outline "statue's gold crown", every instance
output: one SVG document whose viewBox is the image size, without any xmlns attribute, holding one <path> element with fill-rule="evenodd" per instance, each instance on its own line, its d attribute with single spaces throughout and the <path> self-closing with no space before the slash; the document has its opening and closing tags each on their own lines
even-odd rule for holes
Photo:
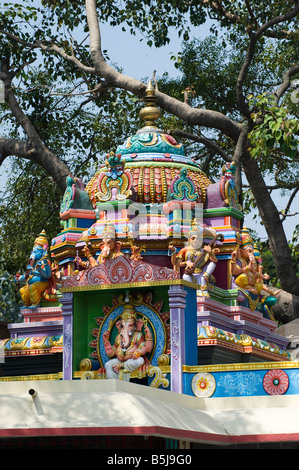
<svg viewBox="0 0 299 470">
<path fill-rule="evenodd" d="M 197 233 L 198 234 L 202 234 L 202 230 L 195 219 L 193 219 L 191 223 L 190 231 L 188 233 L 188 238 L 190 238 L 193 234 Z"/>
<path fill-rule="evenodd" d="M 48 242 L 45 230 L 42 230 L 42 231 L 39 235 L 35 240 L 34 245 L 37 245 L 43 247 L 44 245 L 48 245 Z"/>
<path fill-rule="evenodd" d="M 135 321 L 137 318 L 136 313 L 133 305 L 129 304 L 125 304 L 123 312 L 121 316 L 121 319 L 124 320 L 134 319 Z"/>
<path fill-rule="evenodd" d="M 251 237 L 247 228 L 248 227 L 244 227 L 241 231 L 241 248 L 243 249 L 249 246 L 251 246 L 253 249 L 253 241 Z"/>
<path fill-rule="evenodd" d="M 104 238 L 108 237 L 115 238 L 116 234 L 115 228 L 113 224 L 111 223 L 107 223 L 104 228 L 102 235 L 103 239 Z"/>
</svg>

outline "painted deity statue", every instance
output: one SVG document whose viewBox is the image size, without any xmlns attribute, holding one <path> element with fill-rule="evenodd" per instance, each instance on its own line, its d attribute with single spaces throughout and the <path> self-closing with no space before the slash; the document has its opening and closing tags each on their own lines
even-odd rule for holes
<svg viewBox="0 0 299 470">
<path fill-rule="evenodd" d="M 148 326 L 144 325 L 143 320 L 137 319 L 137 315 L 134 307 L 130 304 L 126 304 L 123 312 L 119 321 L 115 324 L 118 330 L 118 333 L 112 346 L 110 342 L 110 330 L 104 332 L 103 337 L 105 350 L 107 354 L 111 359 L 105 363 L 106 375 L 108 379 L 118 379 L 122 377 L 125 380 L 129 380 L 131 374 L 123 374 L 123 372 L 131 372 L 149 362 L 145 354 L 152 352 L 153 346 L 153 340 L 151 332 Z M 144 333 L 140 330 L 144 327 Z"/>
<path fill-rule="evenodd" d="M 267 273 L 263 273 L 262 257 L 255 246 L 247 228 L 245 226 L 240 234 L 240 245 L 236 250 L 232 252 L 231 259 L 231 273 L 234 277 L 234 284 L 243 291 L 256 295 L 260 295 L 262 290 L 274 296 L 278 294 L 281 290 L 274 291 L 268 288 L 268 286 L 263 282 L 271 277 Z"/>
<path fill-rule="evenodd" d="M 44 229 L 36 239 L 27 266 L 26 273 L 22 275 L 18 274 L 15 277 L 16 281 L 20 283 L 26 282 L 25 284 L 20 290 L 21 299 L 26 307 L 34 308 L 38 307 L 45 291 L 52 288 L 53 279 L 50 262 L 48 258 L 48 251 L 47 253 L 48 243 Z"/>
<path fill-rule="evenodd" d="M 214 271 L 218 260 L 216 255 L 219 251 L 220 248 L 213 246 L 217 239 L 222 237 L 222 235 L 217 235 L 216 231 L 206 228 L 200 229 L 196 223 L 193 223 L 190 231 L 188 235 L 188 244 L 176 254 L 176 253 L 172 255 L 172 263 L 175 270 L 177 270 L 184 266 L 185 270 L 183 275 L 183 279 L 190 282 L 197 283 L 200 287 L 200 294 L 208 297 L 208 285 L 212 278 L 212 274 Z M 212 236 L 212 240 L 209 244 L 206 237 L 207 235 Z"/>
<path fill-rule="evenodd" d="M 119 256 L 123 256 L 121 249 L 122 245 L 120 241 L 117 241 L 116 236 L 115 229 L 113 224 L 107 224 L 103 231 L 102 237 L 102 241 L 100 245 L 101 251 L 98 257 L 96 258 L 91 254 L 90 247 L 91 247 L 88 239 L 85 240 L 85 244 L 82 249 L 84 255 L 87 259 L 87 261 L 83 261 L 79 256 L 76 255 L 75 262 L 85 269 L 104 263 L 109 259 L 113 259 Z"/>
<path fill-rule="evenodd" d="M 236 286 L 255 295 L 259 295 L 262 290 L 264 285 L 263 278 L 267 278 L 268 275 L 262 274 L 262 266 L 258 266 L 254 252 L 254 246 L 253 241 L 249 234 L 248 230 L 245 226 L 241 232 L 240 245 L 237 249 L 232 252 L 231 259 L 231 273 L 234 277 Z"/>
</svg>

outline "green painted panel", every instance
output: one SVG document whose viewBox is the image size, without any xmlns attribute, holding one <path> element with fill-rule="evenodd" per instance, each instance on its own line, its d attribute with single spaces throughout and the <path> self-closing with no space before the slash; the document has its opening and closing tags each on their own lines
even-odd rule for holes
<svg viewBox="0 0 299 470">
<path fill-rule="evenodd" d="M 113 296 L 125 295 L 125 292 L 118 289 L 104 290 L 100 290 L 94 291 L 74 292 L 74 299 L 73 334 L 73 371 L 79 371 L 80 361 L 85 358 L 89 358 L 91 353 L 97 350 L 89 345 L 97 338 L 92 335 L 91 331 L 99 327 L 95 320 L 97 317 L 106 316 L 103 312 L 103 306 L 107 306 L 111 308 L 113 305 Z M 129 291 L 134 297 L 134 292 L 141 292 L 145 294 L 151 291 L 152 295 L 152 304 L 162 300 L 163 302 L 162 312 L 169 311 L 168 286 L 156 286 L 152 288 L 133 289 Z"/>
</svg>

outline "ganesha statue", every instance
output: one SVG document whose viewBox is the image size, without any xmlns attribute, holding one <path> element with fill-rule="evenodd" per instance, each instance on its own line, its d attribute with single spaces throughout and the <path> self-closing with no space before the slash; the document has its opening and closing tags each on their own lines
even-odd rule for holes
<svg viewBox="0 0 299 470">
<path fill-rule="evenodd" d="M 269 304 L 274 305 L 276 302 L 275 297 L 280 291 L 276 291 L 272 290 L 265 284 L 265 280 L 269 280 L 269 275 L 263 272 L 262 260 L 259 252 L 257 252 L 252 239 L 247 228 L 245 226 L 240 233 L 240 243 L 236 250 L 233 251 L 231 255 L 231 273 L 233 277 L 232 287 L 239 289 L 239 300 L 242 303 L 248 304 L 252 311 L 254 310 L 261 299 L 260 297 L 263 291 L 270 296 L 264 296 L 263 301 L 265 305 Z"/>
<path fill-rule="evenodd" d="M 153 347 L 153 338 L 150 329 L 144 320 L 137 317 L 137 313 L 133 305 L 126 303 L 120 319 L 115 323 L 118 333 L 112 346 L 110 342 L 110 329 L 103 333 L 103 337 L 104 345 L 106 353 L 110 359 L 105 364 L 106 375 L 107 379 L 121 379 L 129 381 L 131 372 L 143 366 L 150 365 L 146 355 L 152 351 Z M 143 327 L 144 332 L 141 331 Z"/>
<path fill-rule="evenodd" d="M 21 298 L 25 306 L 31 308 L 37 308 L 39 305 L 42 298 L 45 298 L 46 294 L 53 294 L 55 297 L 56 287 L 51 268 L 50 262 L 48 258 L 48 243 L 45 231 L 43 230 L 35 240 L 34 245 L 28 263 L 25 274 L 21 275 L 18 272 L 15 277 L 16 282 L 26 284 L 20 288 L 20 292 Z"/>
</svg>

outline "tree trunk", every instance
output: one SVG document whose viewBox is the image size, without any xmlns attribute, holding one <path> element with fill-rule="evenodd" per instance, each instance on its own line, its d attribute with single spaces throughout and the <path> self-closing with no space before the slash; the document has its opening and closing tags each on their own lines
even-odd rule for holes
<svg viewBox="0 0 299 470">
<path fill-rule="evenodd" d="M 9 70 L 9 60 L 7 59 L 1 63 L 1 72 L 0 77 L 3 79 L 5 87 L 5 100 L 17 122 L 23 129 L 28 138 L 28 141 L 16 141 L 0 138 L 0 163 L 2 163 L 6 157 L 12 155 L 30 160 L 43 167 L 48 174 L 52 177 L 61 191 L 64 192 L 66 185 L 66 178 L 70 172 L 67 166 L 54 154 L 46 147 L 39 135 L 34 125 L 23 111 L 20 106 L 14 94 L 14 90 L 11 84 L 12 80 L 12 76 Z"/>
<path fill-rule="evenodd" d="M 12 156 L 29 160 L 41 166 L 53 179 L 62 193 L 65 191 L 66 185 L 66 178 L 70 173 L 69 167 L 65 164 L 44 145 L 44 144 L 37 142 L 34 147 L 29 143 L 25 141 L 16 141 L 9 139 L 0 138 L 0 166 L 7 156 Z"/>
<path fill-rule="evenodd" d="M 269 238 L 270 249 L 272 253 L 275 266 L 282 288 L 292 294 L 299 296 L 299 282 L 292 262 L 290 250 L 277 209 L 271 198 L 257 163 L 247 152 L 242 161 L 244 171 L 254 197 L 262 220 Z"/>
</svg>

